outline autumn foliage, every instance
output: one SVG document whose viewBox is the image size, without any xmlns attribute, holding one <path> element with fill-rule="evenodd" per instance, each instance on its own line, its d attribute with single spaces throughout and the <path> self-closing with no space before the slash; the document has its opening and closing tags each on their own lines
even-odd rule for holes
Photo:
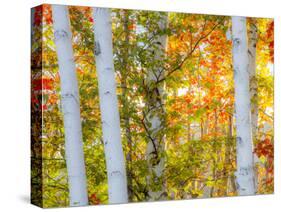
<svg viewBox="0 0 281 212">
<path fill-rule="evenodd" d="M 180 199 L 227 196 L 237 196 L 235 181 L 236 157 L 235 99 L 233 73 L 231 31 L 230 17 L 173 13 L 169 13 L 169 21 L 167 29 L 161 31 L 157 25 L 160 16 L 158 12 L 112 9 L 112 22 L 114 57 L 123 147 L 127 164 L 127 174 L 130 179 L 131 202 L 146 201 L 148 196 L 147 177 L 146 145 L 149 133 L 145 127 L 146 97 L 150 91 L 146 82 L 148 71 L 160 66 L 165 74 L 155 83 L 148 86 L 164 86 L 163 102 L 164 112 L 163 118 L 163 133 L 165 140 L 165 180 L 167 199 Z M 68 206 L 68 188 L 64 146 L 64 132 L 60 98 L 60 80 L 54 41 L 51 5 L 45 5 L 35 8 L 33 27 L 31 98 L 32 113 L 43 112 L 41 117 L 32 120 L 32 128 L 34 132 L 32 157 L 38 157 L 38 152 L 42 152 L 43 205 L 47 207 Z M 101 127 L 97 74 L 95 65 L 93 27 L 92 8 L 71 6 L 69 12 L 72 32 L 73 36 L 72 40 L 79 87 L 81 118 L 89 197 L 90 204 L 103 204 L 108 203 L 106 168 Z M 254 142 L 254 152 L 257 158 L 256 165 L 258 180 L 258 194 L 272 193 L 274 183 L 273 102 L 274 24 L 272 19 L 257 18 L 258 35 L 257 52 L 258 109 L 259 113 L 257 138 Z M 164 55 L 158 60 L 152 59 L 160 44 L 152 42 L 158 34 L 168 36 L 168 45 Z M 34 140 L 40 140 L 42 145 L 38 145 Z M 42 133 L 39 128 L 43 122 Z M 37 170 L 33 170 L 34 177 Z"/>
</svg>

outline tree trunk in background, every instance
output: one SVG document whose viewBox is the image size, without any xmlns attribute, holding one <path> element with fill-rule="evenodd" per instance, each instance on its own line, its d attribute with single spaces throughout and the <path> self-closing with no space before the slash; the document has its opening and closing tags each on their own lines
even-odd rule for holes
<svg viewBox="0 0 281 212">
<path fill-rule="evenodd" d="M 208 116 L 207 116 L 203 124 L 203 134 L 206 135 L 208 134 L 209 121 Z"/>
<path fill-rule="evenodd" d="M 123 106 L 122 111 L 124 121 L 125 129 L 125 134 L 127 142 L 128 149 L 127 152 L 126 157 L 127 177 L 128 195 L 128 199 L 131 203 L 133 197 L 132 176 L 132 143 L 132 138 L 130 126 L 130 118 L 129 109 L 130 105 L 128 97 L 127 78 L 128 74 L 131 70 L 130 71 L 129 59 L 129 55 L 130 47 L 129 49 L 130 42 L 129 21 L 129 15 L 127 10 L 124 10 L 123 19 L 123 27 L 125 35 L 124 47 L 124 51 L 122 54 L 122 56 L 123 70 L 120 70 L 121 74 L 121 78 L 122 98 L 122 102 Z"/>
<path fill-rule="evenodd" d="M 192 137 L 191 132 L 191 124 L 189 118 L 190 120 L 190 116 L 188 114 L 187 118 L 188 122 L 187 120 L 187 141 L 190 142 Z"/>
<path fill-rule="evenodd" d="M 203 140 L 204 138 L 204 118 L 201 118 L 200 121 L 200 139 Z"/>
<path fill-rule="evenodd" d="M 30 30 L 31 34 L 31 44 L 30 42 L 31 48 L 31 53 L 32 51 L 32 43 L 34 31 L 34 20 L 35 8 L 32 8 L 31 11 L 30 23 L 32 24 L 30 24 L 31 28 Z"/>
<path fill-rule="evenodd" d="M 228 133 L 225 154 L 225 188 L 226 188 L 224 196 L 228 196 L 231 190 L 231 192 L 235 192 L 236 190 L 235 181 L 234 177 L 230 172 L 231 165 L 232 161 L 231 160 L 232 144 L 233 136 L 232 115 L 229 115 L 228 132 L 226 133 Z M 229 189 L 229 186 L 231 186 L 231 189 Z"/>
<path fill-rule="evenodd" d="M 67 6 L 53 5 L 52 8 L 53 13 L 54 29 L 55 42 L 56 46 L 58 60 L 61 89 L 61 97 L 65 134 L 65 149 L 68 178 L 70 201 L 70 206 L 78 206 L 87 205 L 88 203 L 87 182 L 86 177 L 82 137 L 82 132 L 80 116 L 80 106 L 78 85 L 75 68 L 72 45 L 72 35 L 70 29 L 70 24 Z"/>
<path fill-rule="evenodd" d="M 219 157 L 217 146 L 217 143 L 220 141 L 217 141 L 218 130 L 218 118 L 217 109 L 215 109 L 214 114 L 214 129 L 215 133 L 213 143 L 213 154 L 217 155 L 215 156 L 217 157 L 213 157 L 213 162 L 212 173 L 212 177 L 215 185 L 212 186 L 210 193 L 210 197 L 213 197 L 215 193 L 215 186 L 217 182 L 217 164 Z"/>
<path fill-rule="evenodd" d="M 251 19 L 250 22 L 249 39 L 248 56 L 249 54 L 249 64 L 250 84 L 250 88 L 251 108 L 251 117 L 252 133 L 252 137 L 254 141 L 257 139 L 258 121 L 258 93 L 257 89 L 258 89 L 256 74 L 256 56 L 257 34 L 257 22 L 255 19 Z"/>
<path fill-rule="evenodd" d="M 250 98 L 249 85 L 249 76 L 248 67 L 249 63 L 248 58 L 248 48 L 247 35 L 246 18 L 242 17 L 232 17 L 233 51 L 234 80 L 235 88 L 235 104 L 237 140 L 236 139 L 237 151 L 237 170 L 236 175 L 238 194 L 241 195 L 251 195 L 255 194 L 255 182 L 254 178 L 253 155 L 253 148 L 251 130 L 251 120 L 250 116 L 251 112 Z"/>
<path fill-rule="evenodd" d="M 210 187 L 205 185 L 203 188 L 203 198 L 209 198 L 210 196 L 211 189 Z M 207 115 L 206 119 L 204 123 L 204 133 L 206 136 L 209 132 L 208 133 L 209 123 L 209 118 L 211 118 Z M 204 175 L 204 177 L 207 177 L 205 178 L 210 177 L 208 176 L 212 174 L 211 165 L 212 162 L 209 162 L 207 165 L 207 169 Z"/>
<path fill-rule="evenodd" d="M 114 69 L 113 58 L 112 30 L 111 21 L 110 10 L 102 8 L 94 8 L 93 14 L 94 20 L 95 50 L 96 65 L 98 76 L 98 82 L 101 114 L 103 138 L 105 151 L 108 182 L 109 203 L 124 203 L 128 202 L 127 185 L 127 180 L 124 156 L 122 148 L 120 126 L 120 120 L 118 108 L 118 101 L 116 91 L 116 86 Z"/>
<path fill-rule="evenodd" d="M 157 85 L 157 81 L 163 77 L 164 72 L 161 66 L 157 70 L 153 69 L 148 71 L 148 74 L 146 84 L 149 90 L 147 93 L 147 114 L 145 115 L 147 132 L 148 134 L 148 140 L 146 154 L 147 161 L 149 174 L 147 178 L 147 183 L 149 194 L 149 201 L 161 200 L 165 200 L 167 196 L 165 185 L 164 173 L 165 159 L 164 153 L 165 141 L 165 135 L 163 135 L 163 131 L 165 123 L 165 111 L 163 107 L 163 102 L 164 88 L 163 83 Z M 154 59 L 159 62 L 165 53 L 167 46 L 167 35 L 161 35 L 154 41 L 159 45 L 159 49 L 155 51 Z M 168 14 L 165 14 L 160 18 L 159 23 L 159 29 L 163 30 L 167 27 L 168 21 Z"/>
<path fill-rule="evenodd" d="M 248 48 L 249 62 L 250 85 L 250 89 L 251 107 L 251 122 L 252 132 L 253 144 L 257 141 L 258 123 L 258 88 L 256 72 L 256 49 L 258 36 L 257 29 L 257 23 L 256 19 L 252 18 L 251 18 L 249 22 L 250 22 L 249 36 L 248 40 L 249 40 Z M 258 177 L 258 173 L 255 167 L 255 187 L 257 187 Z"/>
</svg>

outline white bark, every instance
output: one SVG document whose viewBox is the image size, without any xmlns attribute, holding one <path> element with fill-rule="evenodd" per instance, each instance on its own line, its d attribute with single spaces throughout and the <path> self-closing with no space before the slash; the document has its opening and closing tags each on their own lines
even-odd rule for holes
<svg viewBox="0 0 281 212">
<path fill-rule="evenodd" d="M 164 88 L 163 84 L 155 86 L 158 80 L 164 78 L 164 73 L 162 67 L 155 68 L 148 70 L 147 85 L 151 90 L 149 92 L 149 96 L 147 101 L 148 107 L 148 112 L 146 115 L 147 125 L 149 137 L 147 145 L 146 154 L 148 164 L 148 168 L 149 174 L 147 178 L 148 187 L 149 193 L 149 201 L 161 200 L 166 200 L 165 183 L 164 174 L 165 158 L 163 153 L 165 149 L 165 135 L 163 135 L 164 121 L 164 115 L 163 100 Z M 159 45 L 159 49 L 155 51 L 154 59 L 157 61 L 162 61 L 167 47 L 167 35 L 158 36 L 155 42 Z M 158 24 L 161 31 L 167 28 L 168 18 L 168 14 L 161 17 Z M 155 36 L 152 32 L 151 36 Z"/>
<path fill-rule="evenodd" d="M 88 204 L 88 200 L 86 176 L 84 159 L 80 113 L 80 109 L 78 85 L 75 68 L 72 45 L 72 37 L 67 6 L 55 5 L 52 6 L 54 26 L 54 32 L 56 48 L 58 60 L 61 89 L 61 98 L 63 115 L 65 132 L 65 148 L 68 177 L 69 190 L 70 202 L 70 206 L 80 206 Z"/>
<path fill-rule="evenodd" d="M 127 185 L 126 173 L 124 157 L 121 140 L 120 124 L 120 120 L 118 108 L 118 101 L 116 91 L 115 75 L 114 71 L 113 56 L 113 52 L 110 9 L 94 8 L 93 14 L 94 18 L 95 51 L 96 65 L 98 76 L 98 80 L 100 104 L 102 123 L 103 138 L 105 151 L 107 171 L 109 200 L 110 203 L 124 203 L 128 202 Z"/>
<path fill-rule="evenodd" d="M 232 17 L 233 48 L 232 52 L 233 52 L 234 79 L 235 87 L 235 108 L 236 114 L 237 150 L 237 169 L 236 173 L 237 187 L 239 195 L 251 195 L 255 194 L 254 168 L 253 165 L 253 151 L 251 129 L 251 122 L 250 117 L 251 111 L 250 106 L 249 77 L 248 67 L 249 63 L 248 58 L 248 46 L 247 37 L 246 18 L 242 17 Z"/>
</svg>

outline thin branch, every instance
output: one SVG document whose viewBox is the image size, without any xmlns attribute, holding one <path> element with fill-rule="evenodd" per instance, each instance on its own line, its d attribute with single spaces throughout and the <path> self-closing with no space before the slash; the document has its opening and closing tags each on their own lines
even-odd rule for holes
<svg viewBox="0 0 281 212">
<path fill-rule="evenodd" d="M 174 68 L 170 71 L 168 73 L 166 76 L 158 81 L 156 82 L 159 83 L 165 80 L 165 79 L 176 71 L 179 70 L 190 57 L 197 48 L 201 41 L 208 37 L 224 20 L 225 18 L 224 16 L 218 23 L 214 25 L 210 31 L 206 34 L 200 37 L 196 42 L 194 46 L 191 50 L 186 56 L 180 63 L 179 65 Z"/>
</svg>

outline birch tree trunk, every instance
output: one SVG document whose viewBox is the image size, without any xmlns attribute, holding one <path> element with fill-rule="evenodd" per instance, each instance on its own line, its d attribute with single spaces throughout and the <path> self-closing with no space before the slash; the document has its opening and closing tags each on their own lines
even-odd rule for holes
<svg viewBox="0 0 281 212">
<path fill-rule="evenodd" d="M 249 85 L 249 75 L 248 68 L 249 64 L 248 57 L 248 46 L 247 37 L 246 18 L 242 17 L 232 17 L 232 28 L 233 38 L 232 36 L 233 48 L 232 52 L 233 54 L 234 78 L 235 90 L 235 100 L 236 122 L 237 140 L 236 138 L 237 152 L 237 168 L 236 175 L 238 194 L 241 195 L 251 195 L 255 194 L 254 168 L 253 165 L 253 150 L 251 130 L 251 118 L 250 120 L 251 111 Z"/>
<path fill-rule="evenodd" d="M 109 203 L 124 203 L 128 202 L 127 185 L 126 173 L 124 156 L 122 148 L 120 126 L 120 118 L 118 108 L 118 101 L 116 91 L 115 75 L 114 71 L 113 56 L 113 51 L 110 10 L 102 8 L 94 8 L 93 14 L 94 20 L 95 50 L 96 65 L 98 76 L 98 81 L 100 104 L 102 123 L 103 138 L 105 151 L 108 182 Z"/>
<path fill-rule="evenodd" d="M 158 80 L 164 77 L 163 67 L 156 67 L 148 70 L 147 82 L 147 87 L 149 91 L 147 93 L 147 107 L 146 122 L 148 138 L 146 153 L 149 174 L 147 178 L 147 182 L 149 198 L 149 201 L 161 200 L 165 200 L 167 195 L 165 189 L 164 169 L 165 161 L 164 153 L 165 145 L 165 136 L 163 133 L 165 122 L 165 111 L 163 107 L 163 102 L 164 88 L 163 84 L 157 84 Z M 157 37 L 154 42 L 159 46 L 154 53 L 154 60 L 159 61 L 163 60 L 167 46 L 167 35 L 162 35 Z M 161 17 L 158 24 L 159 26 L 159 30 L 163 30 L 166 29 L 168 22 L 168 14 L 161 14 L 160 13 Z"/>
<path fill-rule="evenodd" d="M 88 200 L 86 176 L 84 159 L 80 113 L 80 107 L 78 86 L 73 55 L 72 42 L 72 36 L 70 26 L 68 10 L 67 6 L 53 5 L 52 8 L 53 13 L 54 29 L 55 42 L 56 46 L 58 60 L 61 89 L 61 99 L 65 132 L 65 149 L 68 177 L 70 201 L 70 206 L 80 206 L 88 204 Z"/>
</svg>

